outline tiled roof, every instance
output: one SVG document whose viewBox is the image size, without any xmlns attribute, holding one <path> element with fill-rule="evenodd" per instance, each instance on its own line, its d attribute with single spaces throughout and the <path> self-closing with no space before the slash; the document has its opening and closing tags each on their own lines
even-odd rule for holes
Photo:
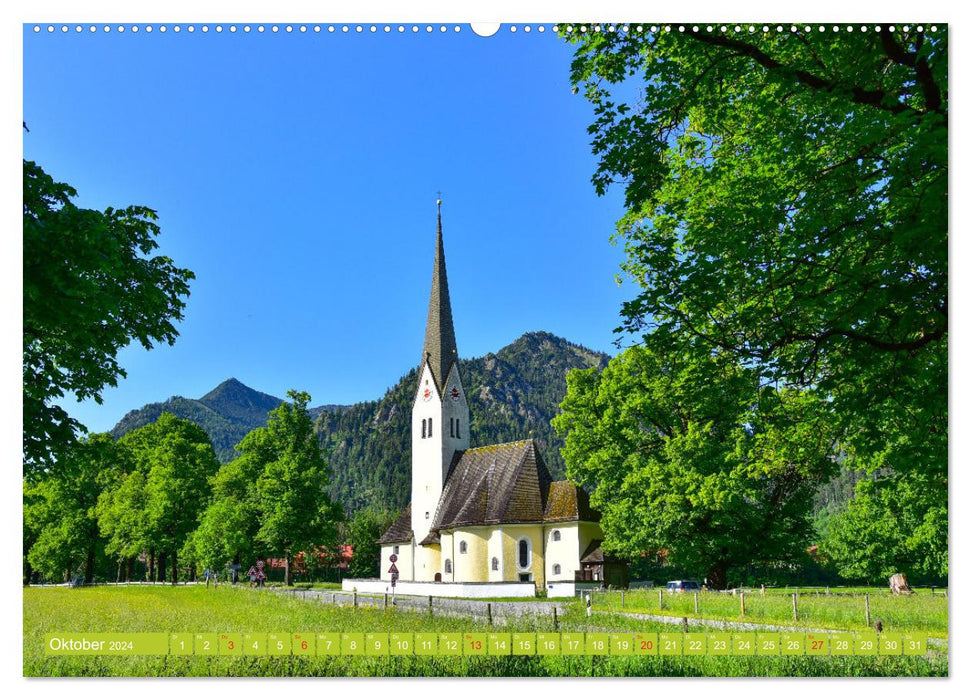
<svg viewBox="0 0 971 700">
<path fill-rule="evenodd" d="M 425 338 L 419 371 L 427 359 L 440 393 L 444 393 L 449 371 L 458 358 L 449 294 L 442 234 L 441 213 L 439 208 L 436 248 Z"/>
<path fill-rule="evenodd" d="M 378 541 L 379 544 L 410 542 L 413 537 L 413 532 L 411 528 L 411 505 L 409 504 L 402 512 L 397 519 L 382 536 Z"/>
<path fill-rule="evenodd" d="M 527 440 L 478 448 L 457 452 L 453 460 L 431 528 L 432 532 L 466 525 L 481 525 L 543 521 L 551 477 L 534 442 Z"/>
<path fill-rule="evenodd" d="M 590 507 L 589 497 L 583 489 L 569 481 L 557 481 L 550 485 L 549 495 L 544 517 L 546 522 L 571 521 L 579 520 L 584 521 L 599 522 L 601 517 L 599 513 Z"/>
</svg>

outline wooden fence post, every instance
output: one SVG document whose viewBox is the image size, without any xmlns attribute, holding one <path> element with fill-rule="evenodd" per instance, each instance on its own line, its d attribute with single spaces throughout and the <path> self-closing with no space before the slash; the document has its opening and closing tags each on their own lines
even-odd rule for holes
<svg viewBox="0 0 971 700">
<path fill-rule="evenodd" d="M 871 623 L 870 612 L 869 599 L 868 594 L 864 594 L 865 608 L 865 622 L 867 627 L 869 628 Z"/>
<path fill-rule="evenodd" d="M 358 596 L 357 591 L 358 590 L 354 589 L 353 594 L 353 605 L 356 609 L 358 606 Z"/>
<path fill-rule="evenodd" d="M 386 592 L 384 595 L 384 609 L 386 610 L 388 606 L 388 595 Z"/>
<path fill-rule="evenodd" d="M 740 595 L 741 617 L 744 618 L 745 614 L 745 594 L 743 590 Z"/>
<path fill-rule="evenodd" d="M 792 593 L 792 603 L 794 620 L 798 620 L 797 593 Z"/>
<path fill-rule="evenodd" d="M 493 623 L 492 611 L 492 607 L 491 602 L 487 604 L 487 613 L 488 623 L 491 627 Z"/>
<path fill-rule="evenodd" d="M 554 631 L 558 631 L 558 622 L 557 609 L 555 606 L 552 608 L 553 616 L 553 621 Z"/>
<path fill-rule="evenodd" d="M 433 599 L 431 595 L 429 595 L 428 598 L 428 607 L 429 615 L 433 617 Z"/>
<path fill-rule="evenodd" d="M 695 614 L 699 614 L 699 599 L 698 594 L 696 591 L 694 594 L 694 610 Z"/>
<path fill-rule="evenodd" d="M 588 594 L 586 604 L 586 614 L 589 618 L 592 614 L 592 594 Z"/>
<path fill-rule="evenodd" d="M 659 609 L 663 610 L 663 590 L 658 590 L 659 596 Z"/>
<path fill-rule="evenodd" d="M 621 591 L 621 604 L 622 610 L 625 606 L 625 591 Z"/>
</svg>

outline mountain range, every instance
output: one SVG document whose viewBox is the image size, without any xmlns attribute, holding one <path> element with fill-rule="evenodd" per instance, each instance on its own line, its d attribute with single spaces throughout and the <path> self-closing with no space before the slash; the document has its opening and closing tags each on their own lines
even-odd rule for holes
<svg viewBox="0 0 971 700">
<path fill-rule="evenodd" d="M 535 439 L 554 479 L 563 478 L 565 468 L 560 453 L 561 441 L 549 424 L 566 392 L 566 373 L 573 368 L 604 367 L 611 358 L 546 332 L 531 332 L 495 353 L 462 361 L 460 365 L 471 412 L 470 439 L 473 446 L 490 444 L 531 437 Z M 410 413 L 418 380 L 416 367 L 399 379 L 380 399 L 351 405 L 326 405 L 311 409 L 318 435 L 333 473 L 332 493 L 349 513 L 368 504 L 395 510 L 405 506 L 410 495 Z M 252 429 L 265 425 L 268 412 L 281 404 L 282 399 L 254 390 L 232 377 L 197 400 L 178 396 L 131 411 L 110 431 L 116 437 L 155 421 L 164 410 L 200 425 L 210 436 L 219 459 L 225 463 L 235 456 L 234 446 Z"/>
</svg>

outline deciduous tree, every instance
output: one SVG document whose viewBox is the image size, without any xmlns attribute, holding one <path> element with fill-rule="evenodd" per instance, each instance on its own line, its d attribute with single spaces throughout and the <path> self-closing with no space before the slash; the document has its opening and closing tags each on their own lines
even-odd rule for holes
<svg viewBox="0 0 971 700">
<path fill-rule="evenodd" d="M 285 403 L 271 412 L 267 426 L 253 431 L 240 443 L 239 449 L 243 456 L 251 455 L 263 467 L 256 481 L 255 495 L 259 516 L 259 529 L 255 538 L 270 550 L 283 554 L 287 561 L 286 584 L 292 586 L 292 564 L 295 553 L 300 551 L 313 552 L 315 546 L 323 546 L 331 550 L 336 549 L 337 524 L 343 519 L 340 506 L 332 502 L 327 491 L 331 474 L 323 457 L 307 407 L 310 400 L 309 394 L 292 390 L 287 393 L 292 403 Z"/>
<path fill-rule="evenodd" d="M 573 370 L 568 376 L 568 391 L 553 425 L 565 439 L 564 457 L 569 478 L 589 488 L 592 505 L 601 511 L 605 550 L 630 558 L 663 553 L 670 563 L 691 575 L 706 573 L 709 587 L 726 588 L 730 569 L 751 564 L 787 563 L 798 558 L 812 541 L 811 509 L 814 490 L 837 469 L 831 458 L 835 436 L 824 404 L 809 392 L 760 386 L 757 373 L 725 356 L 673 354 L 635 346 L 612 360 L 605 370 Z"/>
<path fill-rule="evenodd" d="M 159 233 L 156 211 L 139 206 L 97 211 L 78 207 L 70 201 L 78 195 L 75 189 L 52 178 L 35 163 L 23 161 L 23 451 L 25 476 L 39 476 L 66 454 L 82 426 L 57 404 L 73 394 L 78 400 L 93 398 L 100 403 L 103 387 L 115 385 L 126 373 L 117 360 L 117 352 L 134 340 L 151 349 L 156 342 L 173 343 L 178 334 L 174 324 L 181 319 L 193 272 L 177 267 L 168 256 L 151 256 Z"/>
<path fill-rule="evenodd" d="M 25 483 L 24 503 L 25 521 L 33 535 L 27 558 L 32 568 L 51 580 L 62 580 L 66 574 L 82 568 L 85 583 L 93 582 L 96 557 L 103 552 L 105 542 L 97 523 L 96 508 L 102 489 L 129 470 L 127 453 L 109 434 L 94 434 L 76 443 L 57 469 L 38 482 Z"/>
<path fill-rule="evenodd" d="M 593 104 L 592 147 L 600 161 L 593 181 L 600 194 L 616 182 L 624 187 L 627 212 L 618 223 L 616 237 L 626 248 L 625 271 L 638 286 L 635 297 L 623 306 L 621 330 L 650 336 L 673 353 L 696 342 L 759 367 L 766 376 L 789 385 L 812 387 L 825 394 L 845 436 L 841 446 L 853 468 L 890 473 L 881 489 L 925 494 L 919 501 L 910 501 L 925 546 L 935 550 L 946 533 L 947 482 L 948 246 L 948 34 L 946 26 L 827 32 L 811 31 L 727 32 L 704 28 L 650 32 L 563 32 L 576 47 L 571 79 Z M 876 499 L 865 506 L 870 514 L 892 500 Z M 866 549 L 866 539 L 847 550 Z"/>
<path fill-rule="evenodd" d="M 188 538 L 198 525 L 198 517 L 209 501 L 211 492 L 210 479 L 217 472 L 219 465 L 207 434 L 193 423 L 164 412 L 157 421 L 125 435 L 119 442 L 133 455 L 134 471 L 118 482 L 117 488 L 105 493 L 99 507 L 99 524 L 110 537 L 109 550 L 121 556 L 131 556 L 146 549 L 151 549 L 170 557 L 172 584 L 178 581 L 178 554 Z"/>
</svg>

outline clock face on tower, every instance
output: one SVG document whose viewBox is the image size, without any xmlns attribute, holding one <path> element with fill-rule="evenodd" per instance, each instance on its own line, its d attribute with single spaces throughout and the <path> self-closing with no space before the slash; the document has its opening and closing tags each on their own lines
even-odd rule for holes
<svg viewBox="0 0 971 700">
<path fill-rule="evenodd" d="M 458 401 L 460 394 L 457 388 L 453 385 L 453 386 L 450 391 L 450 395 L 452 400 L 454 401 Z"/>
</svg>

